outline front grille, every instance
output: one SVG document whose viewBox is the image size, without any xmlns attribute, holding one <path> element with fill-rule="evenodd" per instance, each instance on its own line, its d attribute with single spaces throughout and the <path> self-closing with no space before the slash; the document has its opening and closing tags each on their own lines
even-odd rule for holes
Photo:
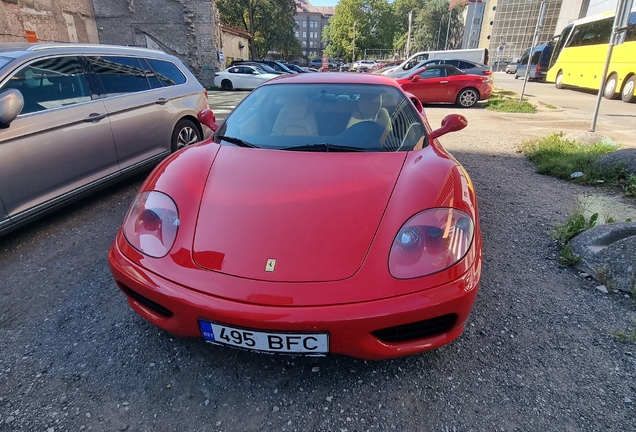
<svg viewBox="0 0 636 432">
<path fill-rule="evenodd" d="M 374 336 L 384 342 L 391 343 L 409 341 L 428 337 L 444 333 L 451 329 L 457 320 L 457 315 L 453 314 L 450 314 L 430 319 L 398 326 L 382 329 L 372 332 Z"/>
<path fill-rule="evenodd" d="M 173 312 L 161 305 L 134 291 L 128 287 L 118 282 L 118 285 L 122 290 L 125 294 L 144 306 L 160 315 L 168 318 L 174 316 Z"/>
</svg>

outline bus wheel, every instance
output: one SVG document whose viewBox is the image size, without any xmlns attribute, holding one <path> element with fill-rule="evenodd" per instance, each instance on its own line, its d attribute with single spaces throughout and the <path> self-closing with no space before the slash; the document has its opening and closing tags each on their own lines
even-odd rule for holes
<svg viewBox="0 0 636 432">
<path fill-rule="evenodd" d="M 609 78 L 607 80 L 604 87 L 603 96 L 607 99 L 615 99 L 617 95 L 616 96 L 617 82 L 617 75 L 615 74 L 611 74 Z"/>
<path fill-rule="evenodd" d="M 631 103 L 636 101 L 636 96 L 635 92 L 636 88 L 636 76 L 632 76 L 626 81 L 624 85 L 621 93 L 621 97 L 624 102 Z"/>
<path fill-rule="evenodd" d="M 562 89 L 564 88 L 563 81 L 563 72 L 561 71 L 559 71 L 556 77 L 555 81 L 555 85 L 557 89 Z"/>
</svg>

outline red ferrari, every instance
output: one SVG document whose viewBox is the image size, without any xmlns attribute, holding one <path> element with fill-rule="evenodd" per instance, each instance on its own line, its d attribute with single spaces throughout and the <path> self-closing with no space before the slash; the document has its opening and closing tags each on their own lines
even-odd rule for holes
<svg viewBox="0 0 636 432">
<path fill-rule="evenodd" d="M 473 75 L 462 71 L 451 65 L 432 65 L 416 71 L 406 77 L 397 79 L 398 84 L 407 92 L 413 93 L 422 103 L 452 103 L 465 108 L 472 107 L 480 100 L 488 99 L 491 95 L 493 90 L 493 76 Z"/>
<path fill-rule="evenodd" d="M 417 353 L 449 343 L 461 334 L 477 294 L 482 264 L 482 244 L 475 191 L 466 170 L 439 144 L 437 137 L 466 127 L 465 117 L 449 114 L 439 129 L 432 131 L 418 99 L 402 90 L 392 77 L 359 74 L 293 74 L 266 82 L 245 98 L 219 127 L 209 109 L 200 112 L 200 119 L 216 132 L 213 138 L 174 154 L 159 165 L 141 187 L 110 250 L 109 261 L 115 281 L 135 311 L 155 325 L 178 336 L 200 338 L 211 343 L 264 352 L 303 355 L 341 354 L 366 359 L 383 359 Z"/>
</svg>

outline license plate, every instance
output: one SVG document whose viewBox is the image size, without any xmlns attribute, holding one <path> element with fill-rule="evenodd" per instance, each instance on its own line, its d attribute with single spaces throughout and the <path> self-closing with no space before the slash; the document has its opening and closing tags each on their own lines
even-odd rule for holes
<svg viewBox="0 0 636 432">
<path fill-rule="evenodd" d="M 199 319 L 199 326 L 203 337 L 207 342 L 215 343 L 259 351 L 281 353 L 294 353 L 308 355 L 323 355 L 328 353 L 328 333 L 298 333 L 259 331 L 250 329 L 238 328 L 206 321 Z"/>
</svg>

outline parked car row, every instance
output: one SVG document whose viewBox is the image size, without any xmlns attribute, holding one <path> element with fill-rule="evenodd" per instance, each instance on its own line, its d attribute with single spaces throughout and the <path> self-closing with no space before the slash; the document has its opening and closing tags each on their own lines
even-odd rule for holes
<svg viewBox="0 0 636 432">
<path fill-rule="evenodd" d="M 159 51 L 106 45 L 0 43 L 0 235 L 8 232 L 60 206 L 125 177 L 148 169 L 171 153 L 211 135 L 211 131 L 197 121 L 197 113 L 208 106 L 206 91 L 179 59 Z"/>
</svg>

